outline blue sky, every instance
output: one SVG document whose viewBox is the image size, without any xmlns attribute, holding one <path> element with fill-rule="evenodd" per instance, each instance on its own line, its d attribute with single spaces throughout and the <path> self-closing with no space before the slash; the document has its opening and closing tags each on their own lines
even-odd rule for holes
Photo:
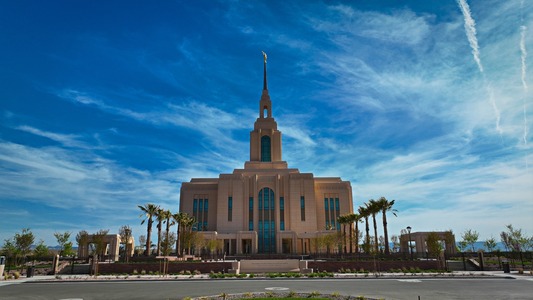
<svg viewBox="0 0 533 300">
<path fill-rule="evenodd" d="M 275 117 L 283 134 L 283 157 L 291 167 L 320 176 L 339 176 L 352 182 L 355 209 L 371 198 L 395 199 L 398 218 L 389 217 L 389 229 L 392 235 L 409 225 L 416 231 L 452 229 L 458 236 L 468 228 L 480 232 L 480 238 L 497 237 L 507 223 L 533 235 L 533 156 L 531 136 L 533 120 L 533 57 L 533 4 L 528 1 L 470 0 L 466 1 L 212 1 L 158 1 L 156 5 L 143 1 L 3 1 L 0 5 L 0 220 L 0 242 L 27 227 L 48 245 L 56 245 L 53 232 L 108 229 L 116 233 L 121 225 L 132 225 L 136 237 L 144 233 L 137 205 L 152 202 L 177 212 L 180 184 L 194 177 L 215 177 L 241 167 L 249 157 L 249 133 L 253 128 L 262 87 L 262 49 L 268 54 L 269 89 Z"/>
</svg>

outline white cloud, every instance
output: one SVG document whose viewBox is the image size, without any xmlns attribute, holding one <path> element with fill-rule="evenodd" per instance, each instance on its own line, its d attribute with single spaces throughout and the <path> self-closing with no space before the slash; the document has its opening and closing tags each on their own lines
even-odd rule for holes
<svg viewBox="0 0 533 300">
<path fill-rule="evenodd" d="M 67 147 L 88 147 L 83 143 L 79 141 L 78 142 L 79 136 L 70 134 L 61 134 L 49 132 L 46 132 L 30 126 L 25 125 L 16 127 L 16 129 L 30 133 L 36 135 L 44 137 L 57 142 Z"/>
<path fill-rule="evenodd" d="M 323 32 L 329 33 L 333 36 L 333 40 L 339 45 L 345 46 L 349 39 L 357 37 L 361 37 L 373 39 L 383 42 L 399 44 L 403 44 L 409 46 L 418 46 L 430 33 L 430 27 L 428 23 L 429 16 L 424 15 L 420 16 L 411 11 L 407 10 L 396 11 L 390 14 L 385 14 L 377 12 L 360 11 L 344 5 L 329 6 L 330 11 L 339 13 L 332 17 L 334 21 L 311 18 L 311 22 L 316 30 Z M 348 33 L 350 36 L 343 35 Z"/>
<path fill-rule="evenodd" d="M 5 167 L 0 173 L 4 183 L 0 188 L 0 194 L 3 199 L 18 198 L 30 202 L 40 203 L 52 207 L 68 209 L 74 209 L 81 207 L 88 209 L 107 207 L 112 210 L 121 210 L 126 202 L 133 206 L 136 202 L 153 201 L 161 201 L 165 203 L 178 200 L 179 194 L 177 184 L 168 180 L 157 173 L 140 173 L 133 170 L 125 170 L 113 162 L 83 151 L 75 151 L 53 147 L 35 148 L 2 141 L 0 145 L 0 162 Z M 114 213 L 106 210 L 101 213 L 106 216 Z"/>
</svg>

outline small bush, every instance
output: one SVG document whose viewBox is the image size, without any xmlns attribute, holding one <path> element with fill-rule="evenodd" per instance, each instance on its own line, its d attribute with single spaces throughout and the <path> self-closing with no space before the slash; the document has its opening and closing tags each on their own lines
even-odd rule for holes
<svg viewBox="0 0 533 300">
<path fill-rule="evenodd" d="M 141 270 L 141 275 L 146 275 L 146 270 L 142 269 L 144 270 Z"/>
<path fill-rule="evenodd" d="M 19 279 L 21 275 L 19 275 L 21 274 L 17 271 L 13 273 L 13 275 L 15 279 Z"/>
<path fill-rule="evenodd" d="M 296 296 L 296 292 L 292 291 L 290 291 L 287 296 L 287 298 L 294 298 Z"/>
<path fill-rule="evenodd" d="M 134 275 L 138 275 L 139 273 L 137 269 L 134 269 L 132 273 Z"/>
<path fill-rule="evenodd" d="M 308 297 L 310 298 L 314 297 L 318 297 L 320 294 L 320 292 L 316 291 L 314 291 L 310 293 Z"/>
</svg>

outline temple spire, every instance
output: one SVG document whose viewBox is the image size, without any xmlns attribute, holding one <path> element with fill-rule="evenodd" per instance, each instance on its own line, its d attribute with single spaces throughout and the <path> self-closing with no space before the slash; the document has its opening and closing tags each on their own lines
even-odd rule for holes
<svg viewBox="0 0 533 300">
<path fill-rule="evenodd" d="M 263 50 L 262 52 L 264 60 L 264 81 L 263 90 L 268 90 L 267 85 L 267 66 L 266 68 L 267 62 L 267 55 Z"/>
</svg>

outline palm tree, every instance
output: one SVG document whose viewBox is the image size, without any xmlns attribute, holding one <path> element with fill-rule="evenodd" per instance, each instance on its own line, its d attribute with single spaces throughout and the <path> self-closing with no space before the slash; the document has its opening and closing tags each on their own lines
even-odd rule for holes
<svg viewBox="0 0 533 300">
<path fill-rule="evenodd" d="M 174 225 L 175 224 L 174 220 L 170 220 L 173 218 L 173 215 L 170 210 L 165 210 L 162 212 L 162 216 L 164 217 L 166 225 L 165 238 L 165 244 L 164 251 L 163 251 L 165 256 L 167 256 L 169 251 L 168 252 L 170 245 L 169 246 L 169 241 L 170 227 Z"/>
<path fill-rule="evenodd" d="M 158 222 L 156 227 L 157 227 L 158 232 L 157 233 L 157 238 L 158 238 L 157 242 L 157 246 L 156 250 L 157 256 L 160 256 L 161 254 L 161 238 L 162 224 L 165 220 L 166 218 L 164 212 L 166 211 L 158 207 L 158 209 L 155 215 L 157 222 Z"/>
<path fill-rule="evenodd" d="M 385 249 L 385 254 L 390 254 L 389 240 L 388 237 L 387 220 L 386 215 L 387 211 L 391 211 L 394 216 L 397 216 L 397 210 L 392 208 L 395 202 L 395 200 L 390 200 L 392 201 L 387 200 L 385 197 L 381 197 L 377 202 L 380 209 L 382 213 L 383 227 L 384 231 Z"/>
<path fill-rule="evenodd" d="M 359 251 L 359 247 L 358 243 L 359 239 L 359 235 L 358 224 L 360 220 L 360 216 L 357 214 L 352 213 L 347 215 L 350 226 L 349 229 L 350 229 L 349 234 L 350 249 L 350 253 L 353 253 L 353 247 L 352 249 L 353 243 L 353 225 L 351 224 L 355 223 L 355 236 L 356 240 L 355 247 L 355 252 L 358 253 Z"/>
<path fill-rule="evenodd" d="M 146 220 L 147 222 L 147 229 L 146 246 L 145 255 L 150 255 L 151 237 L 152 228 L 153 222 L 153 216 L 155 216 L 159 207 L 154 204 L 148 203 L 143 206 L 139 205 L 138 206 L 140 210 L 141 208 L 142 214 L 138 217 L 142 217 L 144 218 L 142 222 L 141 221 L 141 226 Z"/>
<path fill-rule="evenodd" d="M 346 240 L 346 225 L 348 224 L 349 220 L 348 215 L 342 215 L 337 218 L 337 222 L 343 226 L 343 236 L 342 241 L 343 245 L 344 253 L 347 253 Z"/>
<path fill-rule="evenodd" d="M 369 230 L 369 226 L 368 219 L 370 215 L 370 212 L 366 206 L 360 206 L 358 209 L 359 215 L 362 219 L 363 217 L 365 221 L 365 230 L 366 232 L 365 241 L 363 245 L 363 246 L 365 253 L 368 253 L 369 251 L 370 241 Z"/>
<path fill-rule="evenodd" d="M 180 232 L 182 228 L 181 222 L 182 224 L 182 219 L 185 217 L 186 213 L 180 212 L 177 213 L 172 215 L 172 217 L 177 225 L 177 230 L 176 249 L 176 256 L 179 257 L 181 248 L 181 236 Z"/>
<path fill-rule="evenodd" d="M 178 226 L 177 231 L 177 235 L 176 248 L 177 256 L 179 256 L 183 247 L 183 244 L 185 244 L 185 236 L 189 236 L 193 226 L 196 222 L 195 218 L 191 216 L 184 212 L 179 212 L 172 216 Z"/>
<path fill-rule="evenodd" d="M 369 210 L 370 215 L 372 216 L 374 232 L 374 247 L 375 253 L 379 253 L 379 249 L 378 234 L 377 229 L 376 214 L 378 214 L 381 210 L 379 206 L 378 202 L 373 199 L 370 199 L 368 203 L 365 203 L 365 204 Z"/>
<path fill-rule="evenodd" d="M 196 225 L 196 218 L 192 216 L 186 215 L 186 216 L 182 221 L 182 223 L 184 230 L 183 234 L 182 232 L 183 237 L 183 241 L 182 242 L 187 245 L 187 254 L 191 254 L 191 244 L 193 236 L 193 227 L 195 223 Z"/>
</svg>

